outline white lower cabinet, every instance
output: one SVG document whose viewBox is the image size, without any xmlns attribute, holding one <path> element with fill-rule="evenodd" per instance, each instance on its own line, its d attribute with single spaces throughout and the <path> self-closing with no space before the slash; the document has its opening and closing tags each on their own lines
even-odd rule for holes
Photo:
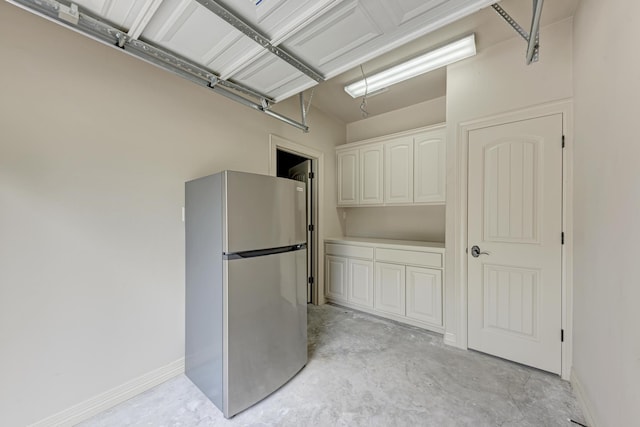
<svg viewBox="0 0 640 427">
<path fill-rule="evenodd" d="M 400 265 L 376 262 L 375 309 L 392 314 L 405 315 L 405 265 Z"/>
<path fill-rule="evenodd" d="M 326 296 L 328 300 L 395 320 L 438 332 L 443 332 L 443 277 L 444 253 L 441 247 L 432 248 L 418 245 L 414 242 L 408 242 L 399 249 L 394 247 L 398 242 L 382 244 L 379 239 L 375 245 L 369 246 L 364 245 L 361 238 L 358 245 L 351 245 L 335 240 L 328 241 L 325 245 L 325 280 Z"/>
<path fill-rule="evenodd" d="M 374 284 L 373 271 L 373 262 L 371 261 L 352 259 L 348 259 L 348 296 L 347 300 L 353 303 L 362 305 L 368 307 L 373 307 L 374 303 L 373 284 Z"/>
<path fill-rule="evenodd" d="M 438 270 L 426 268 L 408 266 L 406 269 L 406 316 L 410 318 L 438 325 L 442 325 L 442 272 Z"/>
<path fill-rule="evenodd" d="M 325 264 L 326 274 L 325 272 L 326 284 L 326 293 L 327 297 L 340 301 L 347 301 L 347 280 L 348 282 L 347 269 L 348 262 L 347 258 L 336 256 L 327 255 Z"/>
<path fill-rule="evenodd" d="M 373 249 L 344 245 L 325 244 L 325 250 L 327 254 L 325 263 L 326 295 L 330 300 L 342 303 L 349 303 L 359 307 L 374 308 L 374 282 Z M 359 259 L 354 257 L 362 257 L 371 259 Z"/>
</svg>

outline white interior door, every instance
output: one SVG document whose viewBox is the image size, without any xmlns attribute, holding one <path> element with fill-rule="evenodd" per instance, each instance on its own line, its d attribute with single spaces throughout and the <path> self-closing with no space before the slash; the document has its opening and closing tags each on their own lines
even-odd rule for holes
<svg viewBox="0 0 640 427">
<path fill-rule="evenodd" d="M 562 115 L 558 114 L 474 130 L 469 133 L 468 205 L 468 347 L 554 373 L 561 374 L 561 271 L 562 193 Z"/>
<path fill-rule="evenodd" d="M 306 211 L 307 233 L 307 251 L 308 255 L 307 260 L 307 278 L 307 302 L 312 303 L 312 287 L 315 282 L 315 268 L 314 264 L 315 254 L 314 227 L 313 208 L 313 186 L 311 182 L 312 172 L 312 160 L 306 160 L 301 163 L 289 169 L 288 174 L 292 179 L 306 183 L 306 200 L 307 204 Z"/>
</svg>

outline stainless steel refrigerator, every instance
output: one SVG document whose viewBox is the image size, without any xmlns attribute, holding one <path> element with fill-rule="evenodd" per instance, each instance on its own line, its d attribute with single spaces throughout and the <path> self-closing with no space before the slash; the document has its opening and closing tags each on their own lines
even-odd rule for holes
<svg viewBox="0 0 640 427">
<path fill-rule="evenodd" d="M 223 413 L 228 418 L 260 401 L 292 378 L 307 363 L 307 323 L 306 292 L 307 272 L 305 183 L 282 178 L 230 171 L 224 172 L 187 182 L 185 188 L 186 254 L 186 374 Z"/>
</svg>

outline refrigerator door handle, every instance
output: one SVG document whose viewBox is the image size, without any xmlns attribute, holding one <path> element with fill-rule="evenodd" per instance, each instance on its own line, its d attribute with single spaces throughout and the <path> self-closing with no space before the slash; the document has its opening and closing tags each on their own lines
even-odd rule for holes
<svg viewBox="0 0 640 427">
<path fill-rule="evenodd" d="M 243 259 L 264 256 L 283 253 L 296 251 L 306 249 L 306 243 L 299 244 L 281 247 L 256 250 L 245 251 L 232 253 L 223 253 L 223 259 L 226 260 Z"/>
</svg>

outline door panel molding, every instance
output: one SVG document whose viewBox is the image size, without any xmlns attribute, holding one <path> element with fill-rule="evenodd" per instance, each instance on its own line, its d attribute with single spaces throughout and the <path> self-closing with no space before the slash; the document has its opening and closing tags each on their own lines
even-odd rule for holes
<svg viewBox="0 0 640 427">
<path fill-rule="evenodd" d="M 573 228 L 573 210 L 572 206 L 573 188 L 573 104 L 570 98 L 462 122 L 448 130 L 447 166 L 449 171 L 447 178 L 447 210 L 453 213 L 447 220 L 452 222 L 453 227 L 447 231 L 447 244 L 446 253 L 449 260 L 445 286 L 445 313 L 449 313 L 446 317 L 444 342 L 462 349 L 468 349 L 467 312 L 468 299 L 467 286 L 467 250 L 468 144 L 470 131 L 487 127 L 557 114 L 562 114 L 563 130 L 566 145 L 563 154 L 562 222 L 565 233 L 565 243 L 562 247 L 562 328 L 564 332 L 564 342 L 562 342 L 562 378 L 569 381 L 572 362 L 572 311 L 573 279 L 572 268 L 573 236 L 570 232 Z"/>
</svg>

